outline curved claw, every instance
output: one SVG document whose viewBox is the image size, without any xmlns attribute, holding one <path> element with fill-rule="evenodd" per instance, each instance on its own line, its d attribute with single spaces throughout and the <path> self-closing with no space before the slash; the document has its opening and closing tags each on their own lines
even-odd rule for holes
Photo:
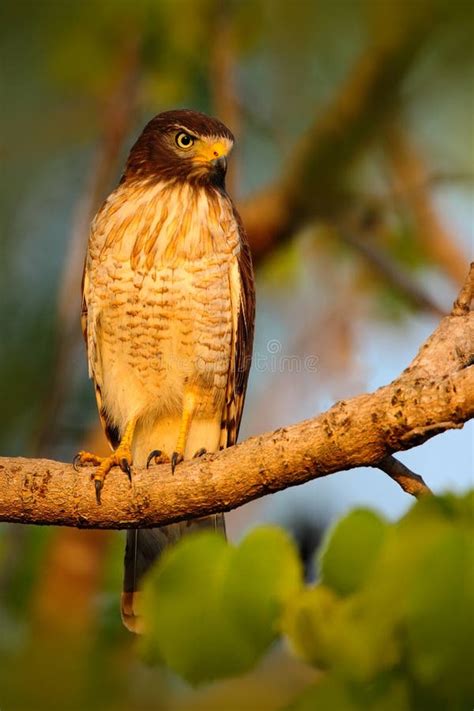
<svg viewBox="0 0 474 711">
<path fill-rule="evenodd" d="M 94 482 L 95 487 L 96 499 L 98 504 L 101 504 L 101 491 L 103 487 L 103 481 L 99 479 L 95 479 Z"/>
<path fill-rule="evenodd" d="M 81 457 L 80 453 L 79 453 L 75 455 L 72 462 L 73 468 L 76 472 L 79 472 L 78 464 L 82 463 L 81 462 Z"/>
<path fill-rule="evenodd" d="M 130 464 L 130 463 L 125 457 L 120 460 L 120 464 L 119 465 L 122 471 L 127 474 L 127 476 L 130 482 L 131 482 L 132 476 L 132 472 Z"/>
<path fill-rule="evenodd" d="M 152 460 L 158 458 L 162 455 L 162 451 L 160 450 L 153 450 L 148 456 L 146 464 L 146 468 L 148 469 Z"/>
<path fill-rule="evenodd" d="M 200 448 L 200 449 L 196 451 L 193 457 L 194 458 L 198 458 L 204 456 L 207 452 L 206 448 Z"/>
<path fill-rule="evenodd" d="M 177 465 L 178 464 L 183 461 L 183 455 L 177 452 L 173 452 L 172 456 L 171 457 L 171 465 L 172 473 L 174 474 L 175 469 Z"/>
</svg>

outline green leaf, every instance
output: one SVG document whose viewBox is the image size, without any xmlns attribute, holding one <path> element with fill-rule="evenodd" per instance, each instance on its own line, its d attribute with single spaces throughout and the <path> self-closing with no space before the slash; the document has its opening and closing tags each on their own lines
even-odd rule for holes
<svg viewBox="0 0 474 711">
<path fill-rule="evenodd" d="M 279 631 L 278 622 L 283 606 L 302 586 L 302 569 L 294 544 L 282 529 L 266 527 L 254 529 L 233 553 L 223 591 L 227 612 L 234 617 L 234 622 L 239 629 L 239 636 L 241 640 L 247 639 L 249 649 L 258 650 L 265 650 L 275 638 Z"/>
<path fill-rule="evenodd" d="M 166 662 L 170 667 L 189 679 L 199 679 L 205 672 L 206 664 L 220 664 L 213 639 L 215 632 L 213 626 L 220 626 L 227 623 L 222 617 L 218 592 L 228 563 L 227 547 L 224 538 L 210 533 L 189 536 L 180 544 L 163 556 L 161 563 L 148 577 L 143 596 L 143 614 L 146 621 L 147 632 L 144 638 L 144 650 L 149 659 Z M 196 655 L 201 648 L 203 652 L 202 658 Z"/>
<path fill-rule="evenodd" d="M 316 684 L 308 689 L 284 711 L 406 711 L 410 710 L 408 689 L 404 681 L 394 676 L 380 676 L 372 685 L 364 685 L 349 683 L 341 678 L 329 675 L 323 678 Z"/>
<path fill-rule="evenodd" d="M 360 711 L 361 707 L 351 698 L 350 691 L 338 680 L 330 676 L 323 679 L 318 683 L 309 688 L 295 701 L 284 710 L 286 711 Z"/>
<path fill-rule="evenodd" d="M 332 590 L 321 585 L 303 591 L 299 595 L 289 602 L 282 621 L 282 628 L 290 640 L 295 650 L 308 662 L 322 669 L 329 668 L 333 662 L 343 634 L 341 602 Z"/>
<path fill-rule="evenodd" d="M 266 650 L 278 633 L 277 622 L 285 601 L 299 589 L 302 583 L 302 574 L 296 550 L 284 531 L 269 527 L 256 530 L 247 536 L 238 548 L 231 547 L 219 534 L 207 533 L 190 534 L 166 554 L 148 578 L 144 594 L 143 608 L 147 629 L 143 642 L 143 649 L 148 658 L 161 661 L 192 683 L 196 683 L 238 674 L 250 668 Z"/>
<path fill-rule="evenodd" d="M 447 708 L 454 708 L 464 700 L 474 699 L 474 677 L 472 673 L 472 662 L 474 658 L 474 551 L 472 532 L 461 530 L 450 530 L 433 545 L 429 546 L 420 562 L 417 575 L 409 595 L 406 625 L 408 663 L 413 674 L 421 685 L 433 689 L 437 697 L 445 700 Z"/>
<path fill-rule="evenodd" d="M 344 678 L 358 682 L 368 681 L 377 674 L 393 667 L 399 660 L 399 652 L 393 619 L 386 611 L 370 606 L 364 593 L 342 598 L 337 596 L 333 590 L 323 585 L 319 585 L 312 589 L 305 590 L 289 603 L 283 621 L 283 628 L 297 652 L 308 662 L 319 668 L 335 671 Z"/>
<path fill-rule="evenodd" d="M 320 555 L 321 581 L 342 595 L 350 594 L 359 588 L 365 580 L 383 544 L 388 526 L 379 516 L 372 511 L 361 509 L 352 512 L 341 520 L 334 529 L 327 540 Z"/>
<path fill-rule="evenodd" d="M 425 496 L 418 500 L 417 502 L 400 521 L 397 525 L 400 529 L 404 529 L 413 525 L 418 526 L 425 525 L 429 522 L 439 525 L 442 522 L 446 523 L 453 522 L 457 524 L 463 523 L 472 526 L 474 519 L 474 491 L 470 491 L 461 496 L 448 493 L 441 496 Z"/>
</svg>

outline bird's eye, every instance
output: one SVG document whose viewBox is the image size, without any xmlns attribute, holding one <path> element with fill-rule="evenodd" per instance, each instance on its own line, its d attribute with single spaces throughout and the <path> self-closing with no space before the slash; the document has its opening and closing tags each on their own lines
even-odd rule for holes
<svg viewBox="0 0 474 711">
<path fill-rule="evenodd" d="M 176 143 L 178 147 L 185 150 L 190 148 L 194 142 L 194 138 L 190 135 L 184 131 L 180 131 L 176 136 Z"/>
</svg>

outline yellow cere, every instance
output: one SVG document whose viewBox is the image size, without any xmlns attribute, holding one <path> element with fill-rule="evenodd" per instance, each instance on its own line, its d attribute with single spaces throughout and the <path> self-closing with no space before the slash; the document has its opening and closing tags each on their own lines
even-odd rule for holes
<svg viewBox="0 0 474 711">
<path fill-rule="evenodd" d="M 202 140 L 196 148 L 196 159 L 206 161 L 210 161 L 227 155 L 230 149 L 230 141 L 214 141 L 210 143 Z"/>
</svg>

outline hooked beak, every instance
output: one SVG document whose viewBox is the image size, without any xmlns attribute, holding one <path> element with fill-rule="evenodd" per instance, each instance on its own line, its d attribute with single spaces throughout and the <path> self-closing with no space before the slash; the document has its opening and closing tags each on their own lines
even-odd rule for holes
<svg viewBox="0 0 474 711">
<path fill-rule="evenodd" d="M 204 180 L 209 180 L 213 183 L 218 186 L 224 187 L 227 164 L 227 156 L 232 146 L 230 141 L 223 139 L 216 141 L 200 141 L 192 160 L 196 167 L 199 175 L 206 176 Z"/>
<path fill-rule="evenodd" d="M 227 160 L 225 156 L 219 156 L 221 157 L 211 160 L 210 163 L 212 176 L 213 176 L 218 184 L 223 184 L 225 178 L 227 167 Z"/>
<path fill-rule="evenodd" d="M 212 166 L 214 171 L 221 172 L 225 174 L 227 169 L 227 158 L 224 156 L 220 156 L 220 157 L 212 160 L 211 163 Z"/>
</svg>

